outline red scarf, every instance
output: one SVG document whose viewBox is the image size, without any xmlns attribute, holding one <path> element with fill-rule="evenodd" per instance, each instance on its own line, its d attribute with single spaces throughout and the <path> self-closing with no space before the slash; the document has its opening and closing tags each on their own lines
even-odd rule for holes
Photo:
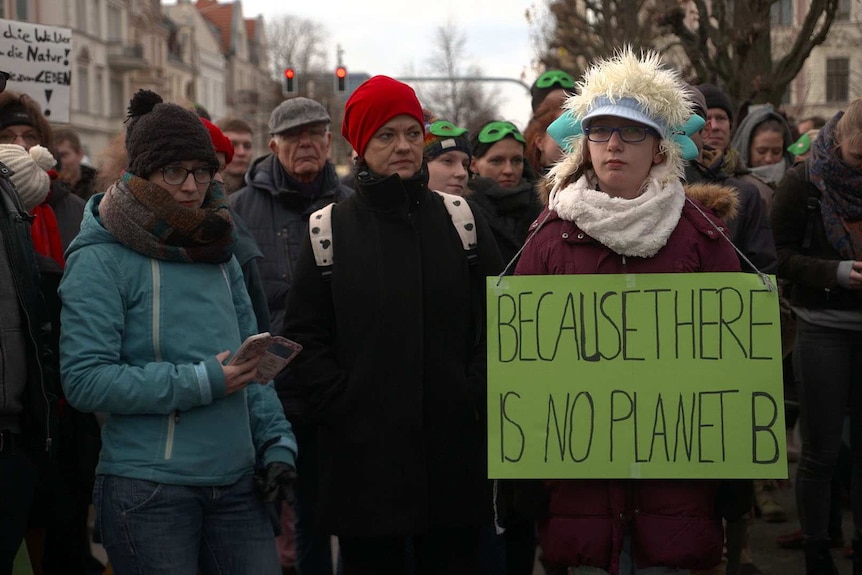
<svg viewBox="0 0 862 575">
<path fill-rule="evenodd" d="M 37 252 L 53 259 L 62 267 L 65 265 L 61 238 L 56 217 L 52 208 L 45 202 L 32 209 L 30 214 L 35 217 L 31 224 L 31 234 L 34 248 Z"/>
</svg>

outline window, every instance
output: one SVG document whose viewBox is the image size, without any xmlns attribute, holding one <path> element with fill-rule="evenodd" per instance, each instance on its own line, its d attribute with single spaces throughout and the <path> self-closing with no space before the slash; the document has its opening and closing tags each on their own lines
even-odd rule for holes
<svg viewBox="0 0 862 575">
<path fill-rule="evenodd" d="M 851 0 L 839 0 L 836 12 L 835 19 L 837 21 L 845 21 L 850 19 L 851 13 Z"/>
<path fill-rule="evenodd" d="M 86 31 L 87 21 L 87 8 L 86 6 L 87 0 L 76 0 L 76 25 L 79 31 Z"/>
<path fill-rule="evenodd" d="M 29 20 L 29 0 L 16 0 L 15 4 L 16 10 L 16 17 L 15 19 L 24 21 Z"/>
<path fill-rule="evenodd" d="M 827 102 L 845 102 L 848 100 L 849 88 L 849 58 L 831 58 L 827 59 L 826 74 L 826 98 Z"/>
<path fill-rule="evenodd" d="M 108 9 L 108 28 L 107 32 L 109 41 L 120 41 L 123 39 L 122 28 L 122 16 L 120 8 L 113 4 L 109 4 Z"/>
<path fill-rule="evenodd" d="M 772 26 L 791 26 L 793 23 L 793 0 L 779 0 L 770 6 L 770 19 Z"/>
<path fill-rule="evenodd" d="M 89 71 L 88 67 L 84 65 L 78 66 L 77 83 L 78 111 L 88 113 L 90 109 L 89 100 Z"/>
<path fill-rule="evenodd" d="M 92 0 L 90 8 L 90 22 L 88 28 L 89 31 L 96 36 L 101 37 L 102 36 L 101 29 L 101 13 L 99 0 Z"/>
<path fill-rule="evenodd" d="M 105 76 L 104 71 L 104 67 L 97 65 L 95 75 L 95 96 L 94 100 L 97 102 L 103 102 L 104 86 L 104 80 Z M 97 109 L 96 112 L 101 115 L 104 112 L 100 109 Z"/>
<path fill-rule="evenodd" d="M 122 117 L 125 111 L 124 107 L 126 103 L 125 100 L 125 92 L 122 79 L 116 78 L 112 76 L 110 82 L 110 113 L 111 117 Z"/>
</svg>

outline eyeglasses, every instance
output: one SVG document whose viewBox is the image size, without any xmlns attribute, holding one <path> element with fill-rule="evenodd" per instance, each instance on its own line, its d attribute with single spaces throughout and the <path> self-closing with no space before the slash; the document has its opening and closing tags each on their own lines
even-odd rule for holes
<svg viewBox="0 0 862 575">
<path fill-rule="evenodd" d="M 544 73 L 536 80 L 535 85 L 537 88 L 546 89 L 555 86 L 565 89 L 574 89 L 575 85 L 575 82 L 571 75 L 561 70 L 551 70 Z"/>
<path fill-rule="evenodd" d="M 213 179 L 215 170 L 209 167 L 201 167 L 189 169 L 179 166 L 169 166 L 161 169 L 164 181 L 168 184 L 173 185 L 182 185 L 187 179 L 189 174 L 192 174 L 196 183 L 201 184 L 209 184 Z"/>
<path fill-rule="evenodd" d="M 302 126 L 300 127 L 285 131 L 277 134 L 278 137 L 286 141 L 294 143 L 299 141 L 304 135 L 310 139 L 322 140 L 326 135 L 329 129 L 325 126 Z"/>
<path fill-rule="evenodd" d="M 478 136 L 479 142 L 486 144 L 495 143 L 510 135 L 516 140 L 525 144 L 525 139 L 516 126 L 510 122 L 495 121 L 488 124 L 483 127 Z"/>
<path fill-rule="evenodd" d="M 4 71 L 0 71 L 0 92 L 3 92 L 5 90 L 6 84 L 11 75 L 10 73 Z"/>
<path fill-rule="evenodd" d="M 22 133 L 18 133 L 11 131 L 6 131 L 0 132 L 0 144 L 14 144 L 19 137 L 29 146 L 33 146 L 39 143 L 40 139 L 38 134 L 31 130 Z"/>
<path fill-rule="evenodd" d="M 618 132 L 623 142 L 630 143 L 636 143 L 644 141 L 648 135 L 653 135 L 657 138 L 661 137 L 654 129 L 644 126 L 630 126 L 612 127 L 611 126 L 591 126 L 583 129 L 589 141 L 599 143 L 606 142 L 610 140 L 614 132 Z"/>
<path fill-rule="evenodd" d="M 469 131 L 467 129 L 458 127 L 450 122 L 443 120 L 439 120 L 434 122 L 426 128 L 432 135 L 442 137 L 458 137 L 463 135 Z"/>
</svg>

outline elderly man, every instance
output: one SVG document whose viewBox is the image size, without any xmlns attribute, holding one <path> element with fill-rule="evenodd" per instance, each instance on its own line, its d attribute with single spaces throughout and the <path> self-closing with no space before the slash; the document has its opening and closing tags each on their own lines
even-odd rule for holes
<svg viewBox="0 0 862 575">
<path fill-rule="evenodd" d="M 331 144 L 330 117 L 322 105 L 310 99 L 299 97 L 284 101 L 272 111 L 269 123 L 271 153 L 256 160 L 246 175 L 247 185 L 230 196 L 231 205 L 244 221 L 263 252 L 260 268 L 269 307 L 272 333 L 279 334 L 283 331 L 286 296 L 291 286 L 295 261 L 307 232 L 307 225 L 310 214 L 327 204 L 340 201 L 352 193 L 351 189 L 341 184 L 334 166 L 328 159 Z M 311 534 L 313 519 L 313 505 L 317 489 L 316 435 L 312 428 L 294 426 L 300 453 L 296 466 L 300 477 L 296 486 L 297 567 L 300 573 L 331 573 L 331 559 L 328 536 Z"/>
<path fill-rule="evenodd" d="M 328 160 L 332 135 L 329 128 L 330 118 L 324 107 L 315 101 L 300 97 L 284 101 L 272 111 L 269 123 L 271 153 L 256 160 L 249 169 L 246 180 L 247 185 L 231 195 L 231 205 L 247 224 L 264 255 L 261 265 L 261 271 L 270 311 L 272 333 L 280 333 L 283 325 L 285 299 L 292 280 L 294 262 L 307 229 L 307 221 L 310 214 L 325 205 L 342 200 L 351 193 L 351 189 L 340 184 L 333 164 Z"/>
</svg>

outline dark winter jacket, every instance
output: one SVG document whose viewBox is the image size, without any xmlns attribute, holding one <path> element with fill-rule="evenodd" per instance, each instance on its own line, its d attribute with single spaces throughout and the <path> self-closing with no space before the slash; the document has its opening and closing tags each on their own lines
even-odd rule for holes
<svg viewBox="0 0 862 575">
<path fill-rule="evenodd" d="M 817 309 L 834 309 L 857 310 L 862 306 L 862 296 L 860 292 L 844 288 L 839 285 L 837 277 L 839 263 L 843 259 L 827 238 L 819 205 L 820 192 L 813 184 L 807 181 L 805 163 L 799 163 L 790 169 L 782 181 L 776 193 L 770 217 L 779 259 L 779 276 L 792 282 L 790 302 L 794 307 Z M 806 233 L 810 233 L 810 247 L 803 247 Z M 812 209 L 808 210 L 809 199 L 812 203 Z"/>
<path fill-rule="evenodd" d="M 85 202 L 96 192 L 95 187 L 97 172 L 94 168 L 82 164 L 80 167 L 80 178 L 77 183 L 72 186 L 72 192 L 79 197 Z"/>
<path fill-rule="evenodd" d="M 25 445 L 19 447 L 43 453 L 50 449 L 52 438 L 52 428 L 56 415 L 55 410 L 59 387 L 56 350 L 50 344 L 56 336 L 49 315 L 57 301 L 56 288 L 61 270 L 51 269 L 53 263 L 42 257 L 46 266 L 44 276 L 40 277 L 37 259 L 30 236 L 30 217 L 24 209 L 17 193 L 8 178 L 11 171 L 0 162 L 0 230 L 14 285 L 21 307 L 25 344 L 26 385 L 22 396 L 7 389 L 0 390 L 0 417 L 4 422 L 0 427 L 21 432 Z M 53 300 L 47 303 L 45 295 L 53 295 Z M 5 385 L 5 380 L 0 379 L 0 386 Z"/>
<path fill-rule="evenodd" d="M 722 484 L 718 481 L 628 480 L 546 480 L 550 515 L 540 523 L 540 538 L 545 558 L 554 564 L 597 567 L 613 574 L 617 573 L 619 557 L 625 536 L 631 537 L 634 560 L 638 568 L 658 566 L 686 569 L 707 569 L 719 563 L 722 555 L 723 541 L 719 494 Z M 711 221 L 687 201 L 678 223 L 665 245 L 654 257 L 646 258 L 621 256 L 581 231 L 574 222 L 563 220 L 553 211 L 522 253 L 515 275 L 623 273 L 668 273 L 740 271 L 739 263 L 733 248 L 714 229 L 724 223 L 710 215 Z"/>
<path fill-rule="evenodd" d="M 468 182 L 469 191 L 467 197 L 477 205 L 488 222 L 504 261 L 504 265 L 509 263 L 523 244 L 529 231 L 530 226 L 542 210 L 543 206 L 530 181 L 524 179 L 514 188 L 508 189 L 500 187 L 495 180 L 484 177 L 478 177 Z"/>
<path fill-rule="evenodd" d="M 728 186 L 736 191 L 739 203 L 735 216 L 726 220 L 730 238 L 734 243 L 759 271 L 768 274 L 776 274 L 778 269 L 776 250 L 763 201 L 757 187 L 745 181 L 729 177 L 721 172 L 716 172 L 693 161 L 685 169 L 685 180 L 691 184 L 706 182 Z M 746 262 L 741 261 L 742 271 L 754 272 Z"/>
<path fill-rule="evenodd" d="M 263 254 L 259 267 L 270 312 L 271 332 L 281 333 L 284 320 L 285 300 L 293 281 L 293 270 L 303 239 L 306 235 L 308 215 L 329 203 L 341 201 L 351 193 L 350 189 L 340 184 L 333 165 L 328 161 L 322 170 L 320 192 L 312 196 L 305 195 L 289 187 L 287 175 L 274 153 L 255 160 L 246 176 L 247 186 L 230 195 L 232 209 L 241 216 Z"/>
<path fill-rule="evenodd" d="M 73 193 L 69 185 L 59 180 L 52 180 L 50 194 L 47 201 L 54 212 L 59 230 L 64 252 L 79 232 L 83 218 L 85 201 Z"/>
<path fill-rule="evenodd" d="M 259 263 L 263 256 L 254 237 L 250 233 L 246 224 L 238 214 L 232 213 L 232 221 L 237 232 L 237 241 L 234 248 L 234 254 L 241 267 L 245 283 L 257 321 L 257 328 L 259 333 L 270 331 L 270 322 L 266 294 L 259 269 Z"/>
<path fill-rule="evenodd" d="M 487 472 L 485 420 L 486 367 L 484 295 L 485 276 L 498 273 L 503 265 L 488 225 L 474 207 L 479 261 L 471 268 L 458 234 L 440 197 L 428 190 L 425 170 L 407 181 L 396 175 L 381 179 L 360 172 L 357 193 L 332 208 L 333 264 L 330 279 L 323 279 L 307 237 L 302 246 L 288 298 L 285 333 L 305 347 L 294 363 L 291 382 L 298 420 L 319 422 L 320 494 L 316 513 L 325 532 L 346 536 L 390 536 L 421 532 L 432 526 L 477 526 L 491 524 L 491 492 Z"/>
</svg>

